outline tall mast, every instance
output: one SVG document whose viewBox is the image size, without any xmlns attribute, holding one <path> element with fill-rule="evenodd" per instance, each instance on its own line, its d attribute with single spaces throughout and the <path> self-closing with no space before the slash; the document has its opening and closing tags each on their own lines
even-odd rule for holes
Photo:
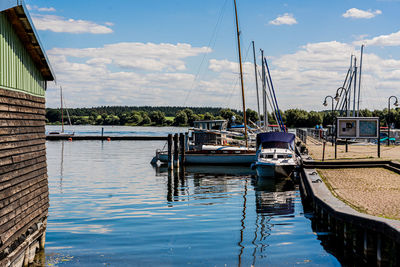
<svg viewBox="0 0 400 267">
<path fill-rule="evenodd" d="M 64 133 L 64 125 L 63 110 L 63 99 L 62 88 L 60 85 L 60 91 L 61 107 L 61 111 L 62 127 L 62 133 Z"/>
<path fill-rule="evenodd" d="M 261 115 L 260 111 L 259 96 L 258 83 L 257 72 L 256 57 L 255 50 L 255 46 L 254 41 L 252 41 L 253 51 L 254 64 L 255 74 L 256 89 L 257 101 L 257 105 L 258 111 L 259 121 L 261 121 Z"/>
<path fill-rule="evenodd" d="M 359 117 L 359 111 L 360 93 L 361 81 L 362 67 L 363 51 L 364 45 L 362 45 L 361 48 L 360 62 L 359 73 L 359 78 L 358 89 L 358 93 L 357 110 L 357 117 Z"/>
<path fill-rule="evenodd" d="M 247 129 L 246 120 L 247 122 L 246 115 L 245 99 L 244 88 L 243 76 L 242 61 L 241 54 L 240 39 L 240 35 L 238 21 L 237 8 L 236 4 L 236 0 L 234 0 L 235 13 L 236 23 L 237 36 L 238 48 L 239 60 L 240 72 L 241 84 L 242 94 L 243 114 L 244 123 L 245 135 L 245 139 L 246 147 L 248 147 L 247 133 Z"/>
<path fill-rule="evenodd" d="M 356 63 L 357 61 L 355 56 L 354 58 L 354 85 L 353 102 L 353 115 L 351 116 L 355 117 L 356 115 L 355 107 L 356 99 L 357 76 L 357 67 Z"/>
<path fill-rule="evenodd" d="M 264 123 L 264 131 L 267 131 L 268 129 L 268 118 L 267 105 L 267 101 L 266 96 L 267 98 L 266 91 L 266 79 L 264 61 L 264 52 L 265 51 L 261 50 L 262 72 L 262 78 L 263 96 L 263 105 Z"/>
</svg>

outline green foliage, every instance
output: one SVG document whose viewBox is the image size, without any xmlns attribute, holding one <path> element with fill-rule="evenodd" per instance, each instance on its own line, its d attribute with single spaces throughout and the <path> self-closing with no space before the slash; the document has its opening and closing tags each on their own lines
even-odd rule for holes
<svg viewBox="0 0 400 267">
<path fill-rule="evenodd" d="M 249 109 L 247 109 L 246 112 L 246 117 L 247 123 L 248 125 L 250 120 L 251 122 L 255 123 L 257 122 L 259 117 L 257 112 L 253 110 Z"/>
<path fill-rule="evenodd" d="M 174 125 L 177 126 L 186 126 L 188 122 L 188 117 L 186 113 L 182 110 L 177 112 L 174 120 Z"/>
<path fill-rule="evenodd" d="M 214 117 L 211 113 L 207 112 L 204 114 L 204 120 L 214 120 Z"/>
<path fill-rule="evenodd" d="M 104 125 L 124 125 L 141 126 L 145 125 L 164 126 L 168 125 L 185 126 L 193 126 L 193 122 L 197 120 L 202 120 L 225 119 L 231 122 L 232 117 L 236 116 L 236 123 L 243 123 L 242 112 L 225 108 L 190 108 L 168 107 L 98 107 L 96 108 L 90 108 L 68 109 L 72 124 L 77 125 L 81 124 Z M 280 112 L 286 127 L 313 127 L 318 124 L 331 125 L 335 117 L 340 115 L 336 111 L 334 115 L 330 110 L 317 112 L 298 109 L 289 109 L 284 112 Z M 400 127 L 400 110 L 396 109 L 391 109 L 388 117 L 388 109 L 371 111 L 366 109 L 360 110 L 360 117 L 379 117 L 381 121 L 381 125 L 387 125 L 387 121 L 395 124 L 395 126 Z M 53 124 L 61 124 L 61 110 L 48 108 L 46 111 L 46 122 Z M 255 123 L 258 121 L 258 114 L 250 109 L 246 110 L 247 119 Z M 268 113 L 268 120 L 270 124 L 277 124 L 275 118 L 272 113 Z M 68 120 L 65 110 L 64 117 L 65 125 Z"/>
</svg>

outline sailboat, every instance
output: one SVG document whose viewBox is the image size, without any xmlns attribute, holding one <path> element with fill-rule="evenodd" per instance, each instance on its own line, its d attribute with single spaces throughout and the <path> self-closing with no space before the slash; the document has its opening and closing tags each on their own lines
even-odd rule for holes
<svg viewBox="0 0 400 267">
<path fill-rule="evenodd" d="M 244 88 L 242 61 L 240 42 L 240 34 L 238 20 L 236 0 L 233 0 L 234 4 L 236 24 L 237 41 L 239 61 L 242 96 L 242 101 L 244 125 L 243 124 L 244 132 L 239 134 L 244 140 L 243 144 L 232 145 L 232 140 L 235 140 L 235 132 L 226 130 L 221 128 L 217 129 L 210 127 L 195 127 L 192 131 L 192 142 L 189 146 L 189 150 L 185 152 L 185 163 L 190 164 L 208 164 L 249 165 L 256 160 L 256 149 L 249 144 L 249 137 L 247 124 Z M 167 151 L 156 151 L 156 155 L 152 161 L 153 163 L 159 161 L 165 163 L 168 159 Z M 200 121 L 199 125 L 217 124 L 217 121 Z"/>
<path fill-rule="evenodd" d="M 64 114 L 63 101 L 63 97 L 62 88 L 60 85 L 60 95 L 61 107 L 60 105 L 61 113 L 61 132 L 57 131 L 53 131 L 48 133 L 49 136 L 59 136 L 66 137 L 66 138 L 74 136 L 74 132 L 70 133 L 68 133 L 64 132 Z M 66 109 L 69 123 L 69 125 L 72 125 L 71 122 L 68 111 Z"/>
</svg>

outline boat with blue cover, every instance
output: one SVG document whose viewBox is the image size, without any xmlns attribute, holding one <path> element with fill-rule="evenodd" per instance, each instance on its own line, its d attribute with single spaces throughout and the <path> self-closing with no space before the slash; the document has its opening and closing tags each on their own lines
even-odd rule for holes
<svg viewBox="0 0 400 267">
<path fill-rule="evenodd" d="M 284 132 L 267 132 L 257 134 L 257 145 L 256 162 L 251 166 L 256 169 L 258 177 L 291 176 L 291 174 L 298 164 L 298 159 L 294 150 L 295 134 Z"/>
</svg>

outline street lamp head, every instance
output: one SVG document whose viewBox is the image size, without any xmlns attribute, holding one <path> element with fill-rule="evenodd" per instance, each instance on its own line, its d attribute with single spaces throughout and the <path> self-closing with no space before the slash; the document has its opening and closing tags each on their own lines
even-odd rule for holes
<svg viewBox="0 0 400 267">
<path fill-rule="evenodd" d="M 399 106 L 399 104 L 397 98 L 396 99 L 396 100 L 394 104 L 394 106 L 397 106 L 395 107 Z"/>
<path fill-rule="evenodd" d="M 328 105 L 326 101 L 326 99 L 323 104 L 323 106 L 327 106 Z"/>
<path fill-rule="evenodd" d="M 337 100 L 337 103 L 340 99 L 340 97 L 338 93 L 337 93 L 334 98 L 336 102 Z"/>
</svg>

